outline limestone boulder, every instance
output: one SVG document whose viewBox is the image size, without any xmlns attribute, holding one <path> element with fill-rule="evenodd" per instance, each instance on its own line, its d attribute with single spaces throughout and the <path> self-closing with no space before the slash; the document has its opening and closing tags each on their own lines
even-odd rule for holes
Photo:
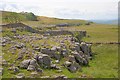
<svg viewBox="0 0 120 80">
<path fill-rule="evenodd" d="M 75 62 L 71 64 L 67 67 L 70 72 L 74 72 L 78 71 L 80 67 L 78 63 Z"/>
<path fill-rule="evenodd" d="M 23 60 L 20 64 L 20 68 L 22 68 L 27 69 L 30 63 L 30 59 L 26 60 Z"/>
<path fill-rule="evenodd" d="M 29 65 L 27 69 L 29 71 L 35 71 L 36 69 L 36 67 L 32 65 Z"/>
<path fill-rule="evenodd" d="M 73 55 L 69 55 L 69 61 L 72 62 L 76 62 L 75 57 Z"/>
<path fill-rule="evenodd" d="M 27 46 L 23 43 L 19 43 L 14 46 L 19 49 L 20 49 L 24 47 L 25 47 Z"/>
<path fill-rule="evenodd" d="M 77 63 L 82 64 L 82 60 L 83 61 L 82 57 L 78 52 L 74 51 L 75 52 L 72 52 L 74 56 Z"/>
<path fill-rule="evenodd" d="M 16 78 L 25 78 L 25 74 L 23 73 L 18 73 L 20 74 L 16 75 Z"/>
<path fill-rule="evenodd" d="M 38 64 L 42 66 L 42 67 L 49 68 L 51 64 L 51 61 L 50 57 L 46 54 L 39 54 L 38 60 Z"/>
<path fill-rule="evenodd" d="M 92 54 L 91 49 L 91 44 L 87 44 L 84 42 L 82 42 L 80 48 L 81 46 L 81 48 L 83 52 L 84 53 L 89 56 L 93 55 Z"/>
<path fill-rule="evenodd" d="M 68 54 L 68 53 L 67 49 L 62 49 L 61 54 L 62 57 L 66 57 Z"/>
</svg>

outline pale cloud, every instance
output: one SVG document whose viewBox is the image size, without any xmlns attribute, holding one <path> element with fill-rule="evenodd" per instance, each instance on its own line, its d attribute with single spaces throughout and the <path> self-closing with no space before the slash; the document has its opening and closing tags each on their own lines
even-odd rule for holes
<svg viewBox="0 0 120 80">
<path fill-rule="evenodd" d="M 2 3 L 2 7 L 0 7 L 0 9 L 3 9 L 4 7 L 4 10 L 11 11 L 21 12 L 22 11 L 32 12 L 36 14 L 37 15 L 53 17 L 63 18 L 76 19 L 113 19 L 117 18 L 118 2 L 118 0 L 18 0 L 20 1 L 16 0 L 0 0 L 3 4 Z"/>
</svg>

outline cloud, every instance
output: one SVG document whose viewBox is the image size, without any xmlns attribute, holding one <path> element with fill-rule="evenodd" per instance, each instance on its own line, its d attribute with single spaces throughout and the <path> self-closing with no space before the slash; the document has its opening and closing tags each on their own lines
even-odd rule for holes
<svg viewBox="0 0 120 80">
<path fill-rule="evenodd" d="M 0 5 L 0 9 L 3 9 L 8 11 L 12 11 L 21 12 L 21 11 L 32 12 L 36 14 L 37 15 L 53 17 L 63 18 L 76 19 L 110 19 L 117 18 L 117 11 L 118 7 L 117 9 L 118 0 L 98 0 L 100 1 L 96 0 L 18 0 L 20 1 L 16 0 L 1 0 L 0 2 L 2 2 L 3 3 L 1 7 Z M 0 4 L 1 6 L 1 3 Z"/>
</svg>

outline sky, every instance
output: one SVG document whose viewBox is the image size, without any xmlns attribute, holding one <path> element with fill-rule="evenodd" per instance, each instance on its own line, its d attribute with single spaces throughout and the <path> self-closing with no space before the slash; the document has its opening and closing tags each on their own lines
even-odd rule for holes
<svg viewBox="0 0 120 80">
<path fill-rule="evenodd" d="M 28 12 L 32 12 L 37 15 L 42 16 L 54 17 L 58 18 L 69 19 L 76 19 L 93 20 L 106 20 L 117 19 L 118 15 L 118 4 L 119 0 L 0 0 L 0 10 L 10 11 L 17 12 L 23 12 L 21 11 Z"/>
</svg>

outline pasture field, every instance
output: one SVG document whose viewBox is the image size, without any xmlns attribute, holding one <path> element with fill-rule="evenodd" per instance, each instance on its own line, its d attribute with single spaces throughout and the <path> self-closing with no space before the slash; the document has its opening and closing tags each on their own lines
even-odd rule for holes
<svg viewBox="0 0 120 80">
<path fill-rule="evenodd" d="M 31 13 L 23 14 L 7 12 L 2 12 L 6 14 L 3 15 L 3 20 L 5 23 L 12 22 L 16 22 L 16 18 L 23 23 L 35 29 L 41 28 L 41 27 L 43 28 L 43 31 L 45 31 L 49 29 L 54 30 L 60 30 L 77 31 L 85 30 L 87 32 L 87 36 L 82 39 L 82 41 L 94 43 L 104 43 L 102 44 L 93 44 L 92 47 L 93 56 L 92 60 L 89 61 L 89 65 L 85 66 L 82 66 L 82 70 L 78 70 L 78 71 L 74 73 L 70 72 L 67 68 L 63 67 L 61 67 L 62 72 L 58 72 L 57 70 L 53 69 L 41 69 L 43 70 L 43 74 L 38 74 L 37 78 L 39 78 L 43 76 L 48 76 L 51 78 L 55 76 L 53 75 L 64 75 L 68 77 L 69 78 L 79 78 L 83 77 L 90 78 L 118 78 L 118 70 L 120 71 L 118 68 L 118 44 L 103 44 L 105 43 L 114 42 L 118 42 L 118 26 L 116 25 L 111 25 L 101 24 L 91 23 L 88 25 L 85 24 L 89 21 L 81 20 L 70 20 L 66 19 L 50 18 L 41 16 L 29 15 L 33 13 Z M 7 44 L 6 46 L 2 48 L 2 57 L 10 63 L 15 63 L 14 62 L 18 56 L 17 54 L 19 53 L 19 49 L 16 50 L 14 55 L 9 51 L 11 46 L 15 46 L 12 44 Z M 22 39 L 21 40 L 19 39 L 13 38 L 11 37 L 15 36 L 14 31 L 14 29 L 12 33 L 11 30 L 4 28 L 2 33 L 0 33 L 1 36 L 4 37 L 9 36 L 13 41 L 18 42 L 23 42 L 29 49 L 27 50 L 31 52 L 32 48 L 31 44 L 26 42 Z M 50 36 L 48 36 L 52 38 L 51 41 L 48 37 L 41 40 L 37 40 L 34 38 L 36 40 L 30 41 L 36 46 L 37 43 L 41 44 L 45 43 L 58 46 L 59 44 L 55 41 L 60 40 L 62 39 L 60 38 L 54 39 L 54 38 Z M 5 78 L 15 78 L 18 73 L 15 73 L 15 74 L 11 71 L 7 69 L 11 66 L 3 66 L 4 70 L 2 77 Z M 40 37 L 44 35 L 39 34 L 33 34 L 30 32 L 25 31 L 21 31 L 17 30 L 15 33 L 17 34 L 15 35 L 27 35 L 27 36 L 30 40 L 29 36 Z M 67 23 L 71 25 L 79 24 L 81 24 L 77 26 L 59 27 L 53 27 L 51 28 L 43 27 L 41 25 L 48 26 L 52 26 L 58 24 L 64 24 Z M 27 69 L 20 69 L 19 73 L 25 73 L 25 76 L 31 77 L 31 72 L 26 70 Z M 17 66 L 22 61 L 31 55 L 32 55 L 32 52 L 29 53 L 31 54 L 25 54 L 23 58 L 23 59 L 20 60 L 15 62 Z M 62 58 L 59 64 L 56 65 L 60 66 L 67 60 L 66 58 Z M 31 17 L 36 20 L 34 20 L 28 19 Z M 13 13 L 16 16 L 12 16 Z M 50 47 L 52 46 L 48 46 L 46 47 Z M 55 61 L 51 59 L 53 62 Z M 67 43 L 66 41 L 65 46 Z M 25 40 L 27 41 L 26 38 Z M 15 64 L 11 64 L 13 65 Z M 33 59 L 33 56 L 32 57 Z"/>
<path fill-rule="evenodd" d="M 76 73 L 72 73 L 67 70 L 68 69 L 62 68 L 63 71 L 60 73 L 59 74 L 56 70 L 52 70 L 44 69 L 44 73 L 41 75 L 46 76 L 51 76 L 52 78 L 52 75 L 60 75 L 64 74 L 66 76 L 70 78 L 74 78 L 82 76 L 85 76 L 91 78 L 117 78 L 118 76 L 118 45 L 116 44 L 104 44 L 96 45 L 98 44 L 93 44 L 92 49 L 94 56 L 92 60 L 90 61 L 89 66 L 84 67 L 83 66 L 82 71 L 77 71 Z M 107 42 L 117 42 L 118 40 L 118 30 L 117 26 L 111 25 L 105 25 L 95 24 L 91 24 L 93 25 L 85 26 L 86 25 L 75 27 L 76 26 L 72 27 L 67 27 L 63 28 L 65 29 L 69 30 L 67 29 L 74 30 L 75 28 L 76 32 L 78 30 L 86 30 L 87 32 L 87 37 L 83 38 L 83 41 L 90 42 L 104 42 L 102 43 Z M 14 74 L 10 74 L 12 73 L 10 71 L 9 73 L 6 67 L 4 73 L 3 78 L 10 78 L 12 75 L 14 78 Z M 21 70 L 20 72 L 22 72 L 26 73 L 26 76 L 29 76 L 30 75 L 29 71 L 25 70 Z M 61 65 L 65 60 L 64 58 L 61 62 Z M 6 33 L 3 34 L 4 36 L 8 33 L 4 34 Z M 89 34 L 89 38 L 88 36 Z"/>
</svg>

